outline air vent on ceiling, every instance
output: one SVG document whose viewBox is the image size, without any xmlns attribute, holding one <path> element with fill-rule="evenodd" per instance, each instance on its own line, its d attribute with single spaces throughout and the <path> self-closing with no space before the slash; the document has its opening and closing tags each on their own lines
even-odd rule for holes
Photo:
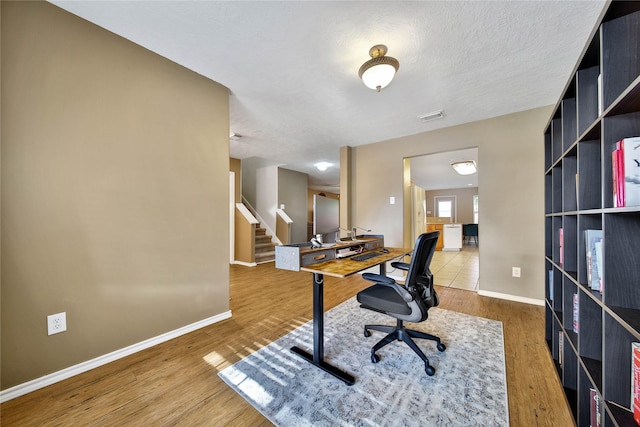
<svg viewBox="0 0 640 427">
<path fill-rule="evenodd" d="M 442 110 L 436 111 L 422 115 L 418 116 L 419 119 L 424 122 L 442 118 L 445 116 L 443 109 Z"/>
</svg>

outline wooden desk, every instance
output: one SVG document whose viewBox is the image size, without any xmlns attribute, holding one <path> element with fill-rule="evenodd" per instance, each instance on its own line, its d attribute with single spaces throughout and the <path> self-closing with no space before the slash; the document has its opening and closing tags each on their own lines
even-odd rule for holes
<svg viewBox="0 0 640 427">
<path fill-rule="evenodd" d="M 330 364 L 324 360 L 324 304 L 323 297 L 324 275 L 342 278 L 379 265 L 381 274 L 386 275 L 386 262 L 399 258 L 411 253 L 413 249 L 391 248 L 386 248 L 389 253 L 385 253 L 380 249 L 375 249 L 367 252 L 380 255 L 363 261 L 355 261 L 353 256 L 347 258 L 335 259 L 300 268 L 300 270 L 313 273 L 313 354 L 306 351 L 296 346 L 292 347 L 291 351 L 314 365 L 327 372 L 349 385 L 354 385 L 355 378 L 350 374 Z"/>
</svg>

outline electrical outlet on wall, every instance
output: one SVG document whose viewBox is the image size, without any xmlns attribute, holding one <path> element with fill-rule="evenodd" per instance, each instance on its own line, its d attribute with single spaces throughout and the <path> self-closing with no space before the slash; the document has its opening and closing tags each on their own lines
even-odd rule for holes
<svg viewBox="0 0 640 427">
<path fill-rule="evenodd" d="M 519 278 L 521 277 L 521 271 L 520 267 L 512 267 L 512 277 Z"/>
<path fill-rule="evenodd" d="M 51 335 L 66 331 L 67 330 L 66 323 L 66 312 L 61 312 L 63 313 L 59 313 L 47 316 L 48 335 Z"/>
</svg>

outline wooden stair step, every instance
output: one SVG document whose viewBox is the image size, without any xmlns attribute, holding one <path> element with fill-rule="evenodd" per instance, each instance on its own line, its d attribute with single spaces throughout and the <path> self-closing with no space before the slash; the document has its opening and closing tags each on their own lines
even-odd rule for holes
<svg viewBox="0 0 640 427">
<path fill-rule="evenodd" d="M 274 244 L 270 242 L 262 243 L 258 243 L 256 242 L 255 246 L 255 250 L 258 251 L 258 249 L 265 249 L 273 250 L 274 246 L 275 246 Z"/>
<path fill-rule="evenodd" d="M 266 228 L 262 227 L 257 227 L 255 231 L 255 239 L 254 258 L 256 263 L 260 263 L 267 262 L 275 260 L 275 245 L 272 241 L 272 236 L 267 234 Z"/>
<path fill-rule="evenodd" d="M 274 261 L 275 259 L 275 251 L 267 251 L 269 252 L 264 252 L 256 253 L 255 256 L 255 262 L 258 263 L 263 262 Z"/>
</svg>

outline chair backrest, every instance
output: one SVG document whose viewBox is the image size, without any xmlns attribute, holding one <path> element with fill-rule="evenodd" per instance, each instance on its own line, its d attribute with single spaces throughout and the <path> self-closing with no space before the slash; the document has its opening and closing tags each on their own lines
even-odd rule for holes
<svg viewBox="0 0 640 427">
<path fill-rule="evenodd" d="M 421 300 L 428 306 L 434 306 L 438 304 L 433 285 L 433 277 L 429 267 L 434 254 L 440 232 L 436 230 L 431 232 L 421 234 L 417 239 L 412 256 L 411 261 L 405 281 L 405 286 L 408 290 L 412 290 L 417 293 Z"/>
<path fill-rule="evenodd" d="M 468 236 L 478 236 L 478 224 L 467 224 L 463 225 L 463 235 Z"/>
</svg>

